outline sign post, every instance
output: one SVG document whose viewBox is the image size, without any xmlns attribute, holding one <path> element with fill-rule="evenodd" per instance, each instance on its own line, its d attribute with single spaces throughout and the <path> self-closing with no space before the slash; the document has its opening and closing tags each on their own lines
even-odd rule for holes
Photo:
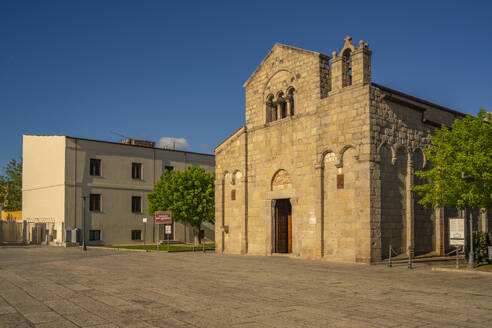
<svg viewBox="0 0 492 328">
<path fill-rule="evenodd" d="M 459 254 L 460 246 L 456 245 L 455 248 L 456 246 L 456 269 L 459 269 Z"/>
<path fill-rule="evenodd" d="M 146 228 L 147 218 L 143 218 L 144 230 L 144 237 L 143 235 L 144 247 L 144 248 L 147 253 L 146 244 Z"/>
<path fill-rule="evenodd" d="M 168 252 L 169 250 L 170 235 L 172 234 L 172 215 L 170 211 L 156 211 L 155 214 L 155 223 L 158 225 L 164 224 L 165 226 L 165 235 L 167 240 L 168 248 Z"/>
<path fill-rule="evenodd" d="M 165 225 L 165 231 L 168 247 L 168 252 L 169 250 L 170 237 L 172 233 L 172 226 L 170 224 L 166 224 L 168 225 Z"/>
<path fill-rule="evenodd" d="M 157 234 L 156 243 L 156 247 L 157 251 L 160 251 L 159 232 L 159 228 L 160 226 L 156 224 L 155 217 L 154 219 L 154 230 Z"/>
<path fill-rule="evenodd" d="M 462 245 L 464 248 L 465 242 L 465 236 L 464 229 L 465 227 L 463 218 L 450 218 L 449 220 L 450 228 L 449 226 L 450 236 L 450 246 L 455 246 L 456 248 L 456 268 L 459 268 L 459 251 Z"/>
<path fill-rule="evenodd" d="M 450 246 L 464 246 L 465 242 L 464 223 L 464 219 L 462 218 L 450 218 L 449 221 Z"/>
<path fill-rule="evenodd" d="M 167 211 L 156 211 L 155 214 L 155 218 L 156 224 L 172 224 L 172 216 L 171 212 Z"/>
<path fill-rule="evenodd" d="M 470 208 L 469 213 L 469 228 L 470 234 L 469 253 L 468 269 L 473 269 L 474 267 L 474 250 L 473 228 L 473 222 L 472 211 Z"/>
</svg>

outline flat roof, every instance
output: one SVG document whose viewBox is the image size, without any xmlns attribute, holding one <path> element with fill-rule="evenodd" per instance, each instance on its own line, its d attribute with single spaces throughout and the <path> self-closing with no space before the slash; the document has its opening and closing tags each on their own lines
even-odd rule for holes
<svg viewBox="0 0 492 328">
<path fill-rule="evenodd" d="M 86 141 L 104 143 L 118 145 L 136 147 L 144 148 L 161 150 L 175 152 L 191 154 L 210 156 L 215 157 L 215 155 L 213 154 L 200 153 L 196 152 L 187 151 L 171 149 L 155 147 L 151 147 L 142 145 L 127 144 L 119 142 L 108 141 L 92 139 L 75 137 L 64 135 L 25 135 L 28 136 L 45 136 L 49 137 L 54 136 L 60 136 L 68 138 L 75 140 L 82 140 Z"/>
</svg>

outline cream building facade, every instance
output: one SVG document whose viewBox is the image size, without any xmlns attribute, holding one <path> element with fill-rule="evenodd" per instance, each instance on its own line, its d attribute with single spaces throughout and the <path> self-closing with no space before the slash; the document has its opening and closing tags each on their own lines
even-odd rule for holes
<svg viewBox="0 0 492 328">
<path fill-rule="evenodd" d="M 27 223 L 26 234 L 26 242 L 45 242 L 47 236 L 51 243 L 62 245 L 73 240 L 71 230 L 82 229 L 83 203 L 82 197 L 86 196 L 86 241 L 90 245 L 142 244 L 145 229 L 146 242 L 153 243 L 165 239 L 163 228 L 155 228 L 152 216 L 146 215 L 147 205 L 146 195 L 151 191 L 165 169 L 184 170 L 190 165 L 201 166 L 208 172 L 214 172 L 214 155 L 155 148 L 154 143 L 128 139 L 121 143 L 109 142 L 62 136 L 45 136 L 23 135 L 23 220 Z M 184 242 L 192 241 L 192 231 L 180 223 L 174 223 L 172 239 Z M 206 239 L 214 240 L 214 225 L 205 225 Z M 143 217 L 148 218 L 147 228 L 143 224 Z"/>
<path fill-rule="evenodd" d="M 332 56 L 277 43 L 244 85 L 246 96 L 246 124 L 216 148 L 216 251 L 224 253 L 267 255 L 285 253 L 306 258 L 320 258 L 338 261 L 372 263 L 388 257 L 390 245 L 396 252 L 406 253 L 411 245 L 417 254 L 442 252 L 445 247 L 442 211 L 425 210 L 417 202 L 416 195 L 409 189 L 412 184 L 419 183 L 413 172 L 428 166 L 422 149 L 430 145 L 429 137 L 436 127 L 451 125 L 454 119 L 465 117 L 462 113 L 405 94 L 371 82 L 371 51 L 368 43 L 361 41 L 355 46 L 348 35 L 340 52 L 333 52 Z"/>
</svg>

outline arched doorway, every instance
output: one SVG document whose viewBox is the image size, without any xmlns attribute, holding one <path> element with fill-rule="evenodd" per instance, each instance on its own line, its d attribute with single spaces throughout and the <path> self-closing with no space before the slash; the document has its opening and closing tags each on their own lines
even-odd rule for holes
<svg viewBox="0 0 492 328">
<path fill-rule="evenodd" d="M 289 199 L 279 199 L 275 201 L 274 222 L 274 253 L 292 253 L 292 209 L 291 204 Z"/>
</svg>

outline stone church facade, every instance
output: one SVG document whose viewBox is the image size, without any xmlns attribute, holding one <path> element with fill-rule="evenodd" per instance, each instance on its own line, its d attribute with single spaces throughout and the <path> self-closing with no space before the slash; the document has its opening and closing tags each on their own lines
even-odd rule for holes
<svg viewBox="0 0 492 328">
<path fill-rule="evenodd" d="M 390 245 L 397 252 L 407 252 L 412 245 L 417 253 L 439 252 L 442 248 L 442 224 L 439 211 L 427 210 L 420 206 L 410 186 L 419 182 L 413 171 L 427 167 L 422 149 L 429 146 L 429 138 L 435 128 L 444 125 L 450 126 L 454 120 L 465 115 L 455 111 L 376 84 L 371 82 L 371 53 L 368 43 L 361 41 L 355 46 L 347 35 L 343 48 L 330 56 L 277 43 L 244 85 L 246 93 L 246 125 L 239 129 L 216 148 L 216 250 L 221 253 L 265 255 L 284 253 L 305 258 L 321 258 L 338 261 L 372 263 L 388 257 Z"/>
</svg>

